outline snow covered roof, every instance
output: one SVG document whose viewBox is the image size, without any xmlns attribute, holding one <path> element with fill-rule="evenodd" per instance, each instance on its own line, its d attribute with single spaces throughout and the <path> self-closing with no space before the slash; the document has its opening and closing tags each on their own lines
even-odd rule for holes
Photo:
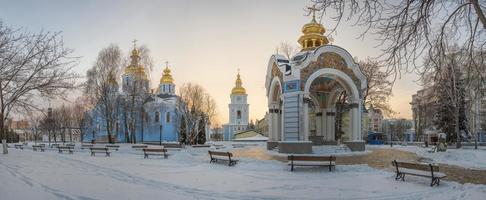
<svg viewBox="0 0 486 200">
<path fill-rule="evenodd" d="M 260 134 L 256 134 L 255 136 L 243 138 L 235 139 L 232 141 L 267 141 L 268 139 L 268 137 L 266 137 Z"/>
</svg>

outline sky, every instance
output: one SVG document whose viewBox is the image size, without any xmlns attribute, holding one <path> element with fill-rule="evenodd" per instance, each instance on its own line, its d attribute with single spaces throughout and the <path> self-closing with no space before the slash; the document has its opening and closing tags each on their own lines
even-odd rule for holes
<svg viewBox="0 0 486 200">
<path fill-rule="evenodd" d="M 163 1 L 140 0 L 136 1 L 120 0 L 85 0 L 81 1 L 67 0 L 50 0 L 36 1 L 18 0 L 12 1 L 0 0 L 0 19 L 5 24 L 17 27 L 22 27 L 31 32 L 48 31 L 61 31 L 67 47 L 74 49 L 73 56 L 80 56 L 80 63 L 75 69 L 77 73 L 84 75 L 94 62 L 99 51 L 111 44 L 118 44 L 127 54 L 133 46 L 132 40 L 136 39 L 139 45 L 145 45 L 151 50 L 155 63 L 151 76 L 151 87 L 155 88 L 158 84 L 166 61 L 169 62 L 176 85 L 190 82 L 202 85 L 217 102 L 219 123 L 226 123 L 228 119 L 228 110 L 229 96 L 235 82 L 237 70 L 240 69 L 243 85 L 247 90 L 250 107 L 250 119 L 262 119 L 267 109 L 265 90 L 265 78 L 267 65 L 271 55 L 275 53 L 278 45 L 282 42 L 298 45 L 297 40 L 301 34 L 301 27 L 310 21 L 312 17 L 306 16 L 305 7 L 311 5 L 311 1 L 283 0 L 217 0 L 199 1 L 193 0 Z M 363 29 L 344 22 L 333 36 L 335 45 L 343 47 L 354 57 L 361 59 L 378 55 L 377 41 L 369 36 L 362 39 L 356 38 Z M 392 108 L 398 113 L 395 117 L 411 118 L 411 95 L 421 88 L 416 83 L 417 78 L 416 74 L 406 74 L 394 83 L 393 94 L 390 103 Z M 325 16 L 320 22 L 328 29 L 334 22 Z"/>
</svg>

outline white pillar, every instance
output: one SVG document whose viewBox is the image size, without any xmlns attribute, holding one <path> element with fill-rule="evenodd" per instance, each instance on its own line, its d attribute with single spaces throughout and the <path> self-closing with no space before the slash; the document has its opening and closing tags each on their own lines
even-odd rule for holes
<svg viewBox="0 0 486 200">
<path fill-rule="evenodd" d="M 327 134 L 327 140 L 332 141 L 336 140 L 335 139 L 335 109 L 333 108 L 329 108 L 326 113 L 327 117 L 327 123 L 326 121 L 327 127 L 327 131 L 326 136 Z"/>
<path fill-rule="evenodd" d="M 361 123 L 359 122 L 360 118 L 360 112 L 358 111 L 360 106 L 359 105 L 358 103 L 354 103 L 353 105 L 352 103 L 352 108 L 351 108 L 349 113 L 350 115 L 350 122 L 351 140 L 353 141 L 357 141 L 361 140 L 360 126 Z"/>
<path fill-rule="evenodd" d="M 320 110 L 316 109 L 316 111 L 319 111 L 316 114 L 315 120 L 316 126 L 316 136 L 320 136 L 322 133 L 323 126 L 322 125 L 322 112 Z"/>
<path fill-rule="evenodd" d="M 273 118 L 274 120 L 273 112 L 271 108 L 271 105 L 269 105 L 269 112 L 267 121 L 268 127 L 268 136 L 270 141 L 275 141 L 274 138 L 273 127 L 274 129 Z"/>
<path fill-rule="evenodd" d="M 309 131 L 309 112 L 308 103 L 304 101 L 303 106 L 303 132 L 304 132 L 302 140 L 304 141 L 308 141 Z"/>
</svg>

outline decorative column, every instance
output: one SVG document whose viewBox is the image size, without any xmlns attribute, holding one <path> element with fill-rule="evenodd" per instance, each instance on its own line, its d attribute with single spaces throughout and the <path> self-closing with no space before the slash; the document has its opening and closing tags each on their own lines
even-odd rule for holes
<svg viewBox="0 0 486 200">
<path fill-rule="evenodd" d="M 322 113 L 319 109 L 319 112 L 316 113 L 316 120 L 315 118 L 316 124 L 316 136 L 321 136 L 322 134 L 323 127 L 322 120 Z"/>
<path fill-rule="evenodd" d="M 309 106 L 308 99 L 304 98 L 303 109 L 303 116 L 304 114 L 303 121 L 303 129 L 304 135 L 303 133 L 303 138 L 301 138 L 301 140 L 306 141 L 308 141 L 309 131 L 309 111 L 308 104 Z"/>
<path fill-rule="evenodd" d="M 316 47 L 316 39 L 312 39 L 313 48 L 314 47 Z"/>
<path fill-rule="evenodd" d="M 359 120 L 360 120 L 360 114 L 358 110 L 359 110 L 359 103 L 353 103 L 349 105 L 351 106 L 351 108 L 349 113 L 350 115 L 350 124 L 351 140 L 353 141 L 357 141 L 361 140 L 360 135 L 360 124 L 361 124 Z"/>
<path fill-rule="evenodd" d="M 268 113 L 269 112 L 267 121 L 268 127 L 268 136 L 270 141 L 275 141 L 277 140 L 274 140 L 274 136 L 273 129 L 274 129 L 273 118 L 274 118 L 273 109 L 271 109 L 271 105 L 269 105 L 269 109 Z"/>
<path fill-rule="evenodd" d="M 327 125 L 326 132 L 327 140 L 330 141 L 334 141 L 335 139 L 335 110 L 334 108 L 331 108 L 327 109 Z"/>
</svg>

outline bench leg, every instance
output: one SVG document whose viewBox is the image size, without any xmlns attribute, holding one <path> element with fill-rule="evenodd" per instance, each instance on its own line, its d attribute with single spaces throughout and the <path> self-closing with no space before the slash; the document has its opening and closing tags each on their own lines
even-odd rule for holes
<svg viewBox="0 0 486 200">
<path fill-rule="evenodd" d="M 404 181 L 405 174 L 399 173 L 398 172 L 395 178 L 396 180 L 400 180 Z"/>
<path fill-rule="evenodd" d="M 148 158 L 148 154 L 144 154 L 144 159 Z"/>
<path fill-rule="evenodd" d="M 91 152 L 91 156 L 95 156 L 95 152 Z"/>
<path fill-rule="evenodd" d="M 432 178 L 432 180 L 430 186 L 433 187 L 435 185 L 439 186 L 440 184 L 440 179 L 438 178 Z"/>
<path fill-rule="evenodd" d="M 294 171 L 294 166 L 292 162 L 291 167 L 291 171 Z"/>
<path fill-rule="evenodd" d="M 106 156 L 109 157 L 110 155 L 110 153 L 108 152 L 106 152 Z"/>
</svg>

